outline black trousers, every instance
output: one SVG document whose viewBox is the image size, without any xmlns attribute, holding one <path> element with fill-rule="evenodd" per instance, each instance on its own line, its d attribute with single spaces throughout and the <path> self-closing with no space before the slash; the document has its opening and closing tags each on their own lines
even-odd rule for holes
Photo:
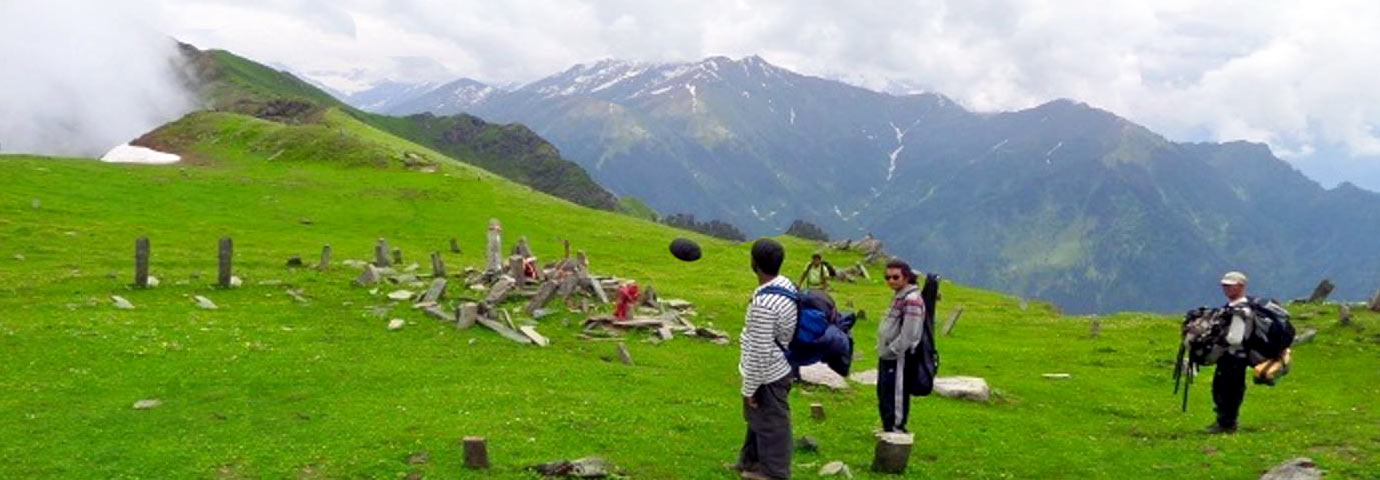
<svg viewBox="0 0 1380 480">
<path fill-rule="evenodd" d="M 748 405 L 747 398 L 743 399 L 743 407 L 744 417 L 747 423 L 747 432 L 737 465 L 739 469 L 763 474 L 776 479 L 790 479 L 793 448 L 790 407 L 787 401 L 793 377 L 788 375 L 781 380 L 759 386 L 752 397 L 758 405 L 755 409 Z"/>
<path fill-rule="evenodd" d="M 1225 353 L 1218 360 L 1213 379 L 1212 390 L 1217 416 L 1217 424 L 1226 427 L 1236 427 L 1240 408 L 1243 403 L 1246 385 L 1246 370 L 1249 362 L 1244 358 Z"/>
<path fill-rule="evenodd" d="M 878 409 L 884 431 L 905 431 L 910 409 L 910 395 L 906 392 L 898 360 L 879 360 L 877 383 Z"/>
</svg>

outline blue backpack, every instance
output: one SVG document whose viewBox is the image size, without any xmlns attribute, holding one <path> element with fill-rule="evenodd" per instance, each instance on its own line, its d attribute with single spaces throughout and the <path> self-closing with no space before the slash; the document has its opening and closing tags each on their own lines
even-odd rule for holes
<svg viewBox="0 0 1380 480">
<path fill-rule="evenodd" d="M 768 286 L 760 291 L 757 296 L 774 294 L 786 297 L 796 305 L 798 313 L 796 328 L 788 345 L 778 345 L 785 352 L 788 363 L 794 368 L 818 362 L 825 352 L 821 351 L 832 337 L 829 330 L 832 325 L 833 308 L 832 301 L 827 295 L 807 293 L 804 300 L 795 292 L 779 286 Z"/>
</svg>

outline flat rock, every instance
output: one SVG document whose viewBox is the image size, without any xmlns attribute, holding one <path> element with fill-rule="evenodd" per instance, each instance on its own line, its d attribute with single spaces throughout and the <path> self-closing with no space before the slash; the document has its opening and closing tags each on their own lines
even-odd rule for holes
<svg viewBox="0 0 1380 480">
<path fill-rule="evenodd" d="M 1318 332 L 1315 328 L 1307 328 L 1298 334 L 1293 343 L 1295 345 L 1300 345 L 1308 343 L 1314 340 Z"/>
<path fill-rule="evenodd" d="M 147 286 L 150 288 L 157 287 L 161 282 L 157 277 L 150 275 L 147 279 Z"/>
<path fill-rule="evenodd" d="M 387 294 L 387 298 L 394 300 L 400 301 L 407 300 L 411 298 L 415 295 L 414 292 L 407 290 L 396 290 Z"/>
<path fill-rule="evenodd" d="M 214 310 L 219 309 L 217 305 L 209 299 L 203 296 L 194 296 L 194 300 L 199 308 L 210 310 Z"/>
<path fill-rule="evenodd" d="M 402 319 L 393 319 L 389 321 L 389 322 L 387 327 L 389 331 L 396 331 L 402 329 L 406 322 Z"/>
<path fill-rule="evenodd" d="M 823 363 L 814 363 L 800 368 L 800 376 L 802 381 L 807 383 L 826 386 L 833 389 L 845 389 L 849 388 L 846 380 Z"/>
<path fill-rule="evenodd" d="M 1311 459 L 1302 457 L 1290 460 L 1270 470 L 1261 476 L 1259 480 L 1315 480 L 1323 478 L 1324 474 Z"/>
<path fill-rule="evenodd" d="M 229 282 L 230 288 L 238 288 L 243 285 L 243 281 L 240 277 L 236 276 L 231 276 Z"/>
<path fill-rule="evenodd" d="M 134 409 L 142 410 L 155 408 L 161 405 L 161 401 L 157 399 L 143 399 L 136 401 L 133 405 Z"/>
<path fill-rule="evenodd" d="M 938 377 L 934 383 L 934 393 L 949 398 L 970 400 L 980 402 L 986 402 L 990 400 L 991 390 L 984 379 L 976 377 L 955 376 L 957 377 Z"/>
<path fill-rule="evenodd" d="M 878 382 L 878 372 L 876 369 L 864 370 L 866 371 L 854 372 L 849 376 L 849 380 L 864 385 L 876 385 Z"/>
<path fill-rule="evenodd" d="M 803 436 L 796 440 L 795 447 L 798 451 L 805 452 L 818 452 L 820 446 L 818 440 L 810 436 Z"/>
<path fill-rule="evenodd" d="M 532 466 L 528 468 L 544 476 L 551 477 L 584 478 L 607 478 L 613 473 L 613 466 L 600 457 L 587 457 L 574 460 L 561 460 Z"/>
<path fill-rule="evenodd" d="M 1046 373 L 1041 376 L 1046 379 L 1052 379 L 1056 380 L 1067 379 L 1071 379 L 1073 375 L 1066 373 Z"/>
<path fill-rule="evenodd" d="M 362 272 L 359 277 L 356 278 L 355 283 L 362 286 L 369 286 L 377 284 L 380 281 L 381 275 L 378 269 L 371 264 L 366 264 L 363 268 Z"/>
<path fill-rule="evenodd" d="M 110 297 L 116 308 L 126 310 L 136 308 L 133 304 L 126 299 L 120 296 L 112 296 Z"/>
<path fill-rule="evenodd" d="M 821 476 L 841 476 L 850 479 L 853 477 L 849 468 L 843 461 L 833 461 L 826 464 L 819 470 L 818 475 Z"/>
</svg>

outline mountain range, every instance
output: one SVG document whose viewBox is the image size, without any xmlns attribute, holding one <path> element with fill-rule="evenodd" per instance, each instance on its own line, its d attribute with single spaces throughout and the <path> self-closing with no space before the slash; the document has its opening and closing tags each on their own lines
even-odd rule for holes
<svg viewBox="0 0 1380 480">
<path fill-rule="evenodd" d="M 966 282 L 1057 302 L 1070 312 L 1087 313 L 1118 309 L 1170 310 L 1217 301 L 1216 275 L 1233 268 L 1249 272 L 1259 293 L 1282 297 L 1302 296 L 1323 276 L 1338 284 L 1338 297 L 1364 298 L 1379 284 L 1380 195 L 1346 184 L 1326 190 L 1256 143 L 1176 143 L 1115 114 L 1068 99 L 1014 112 L 974 112 L 938 93 L 896 95 L 796 73 L 753 55 L 737 60 L 718 56 L 691 63 L 652 63 L 609 60 L 580 65 L 510 90 L 462 78 L 409 98 L 359 107 L 395 115 L 468 113 L 490 121 L 520 123 L 531 128 L 613 193 L 638 197 L 658 211 L 726 220 L 754 235 L 777 234 L 798 218 L 819 225 L 835 236 L 877 235 L 897 256 Z"/>
</svg>

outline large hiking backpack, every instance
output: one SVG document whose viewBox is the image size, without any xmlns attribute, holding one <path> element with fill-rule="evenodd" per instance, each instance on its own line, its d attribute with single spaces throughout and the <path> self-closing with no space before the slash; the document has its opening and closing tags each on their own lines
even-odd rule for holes
<svg viewBox="0 0 1380 480">
<path fill-rule="evenodd" d="M 823 361 L 833 370 L 841 375 L 847 376 L 850 370 L 853 345 L 851 335 L 836 325 L 837 313 L 832 298 L 822 291 L 810 290 L 800 293 L 776 286 L 769 286 L 761 290 L 757 295 L 780 295 L 789 299 L 796 305 L 798 313 L 796 327 L 788 345 L 778 345 L 784 352 L 787 360 L 793 369 Z"/>
<path fill-rule="evenodd" d="M 923 321 L 922 338 L 914 347 L 906 352 L 904 378 L 907 393 L 914 396 L 927 396 L 932 393 L 939 366 L 939 355 L 936 348 L 933 328 L 936 304 L 939 299 L 939 289 L 940 277 L 936 274 L 927 274 L 920 293 L 921 298 L 925 305 L 925 311 Z"/>
<path fill-rule="evenodd" d="M 1296 332 L 1290 321 L 1290 315 L 1286 309 L 1274 299 L 1263 300 L 1256 298 L 1249 298 L 1248 303 L 1254 314 L 1254 327 L 1248 347 L 1263 359 L 1279 359 L 1283 354 L 1284 350 L 1292 346 Z"/>
</svg>

